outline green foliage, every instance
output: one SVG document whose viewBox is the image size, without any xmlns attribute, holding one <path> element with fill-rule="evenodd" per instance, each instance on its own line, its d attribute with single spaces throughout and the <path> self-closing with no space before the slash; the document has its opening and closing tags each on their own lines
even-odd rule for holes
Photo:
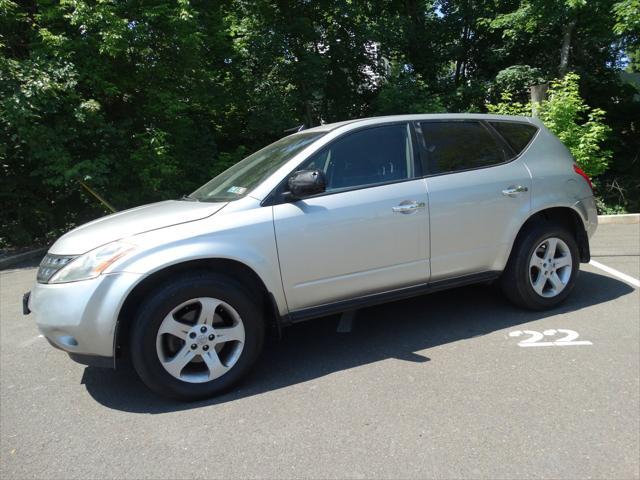
<svg viewBox="0 0 640 480">
<path fill-rule="evenodd" d="M 544 123 L 567 147 L 583 170 L 591 177 L 596 177 L 604 172 L 607 168 L 611 155 L 611 151 L 601 148 L 611 130 L 604 122 L 605 112 L 598 108 L 592 108 L 586 105 L 578 90 L 579 75 L 570 72 L 562 79 L 552 82 L 549 91 L 549 99 L 540 105 L 539 116 Z"/>
<path fill-rule="evenodd" d="M 613 8 L 613 12 L 616 18 L 616 23 L 614 27 L 615 32 L 619 34 L 623 34 L 627 32 L 633 32 L 637 35 L 640 30 L 640 0 L 624 0 L 614 4 Z"/>
<path fill-rule="evenodd" d="M 531 86 L 543 83 L 544 79 L 540 69 L 526 65 L 513 65 L 502 70 L 497 73 L 493 87 L 496 91 L 506 93 L 516 97 L 521 101 L 526 101 L 529 95 L 529 90 Z"/>
<path fill-rule="evenodd" d="M 418 113 L 431 113 L 444 112 L 445 109 L 440 98 L 429 91 L 428 85 L 424 81 L 419 74 L 403 71 L 396 67 L 388 80 L 381 86 L 375 99 L 372 103 L 372 113 L 378 115 L 384 115 Z"/>
<path fill-rule="evenodd" d="M 628 213 L 624 205 L 616 203 L 608 203 L 600 196 L 596 196 L 596 206 L 599 214 L 604 215 L 615 215 Z"/>
<path fill-rule="evenodd" d="M 507 92 L 503 92 L 500 97 L 500 101 L 494 104 L 489 102 L 486 106 L 489 113 L 500 115 L 525 116 L 532 116 L 532 108 L 530 103 L 524 103 L 513 100 L 512 94 Z"/>
<path fill-rule="evenodd" d="M 526 104 L 527 87 L 543 79 L 558 77 L 561 65 L 579 74 L 583 102 L 571 85 L 559 88 L 547 105 L 549 121 L 591 173 L 604 171 L 610 151 L 614 152 L 601 185 L 619 185 L 606 200 L 633 209 L 640 208 L 639 138 L 640 98 L 638 90 L 618 78 L 623 67 L 638 68 L 638 0 L 506 0 L 370 0 L 366 2 L 322 0 L 221 0 L 214 2 L 203 0 L 0 0 L 0 203 L 0 243 L 19 245 L 46 242 L 62 231 L 106 212 L 79 184 L 83 181 L 118 209 L 186 194 L 248 153 L 282 136 L 285 130 L 304 123 L 310 125 L 370 115 L 413 112 L 501 110 L 529 114 Z M 612 129 L 606 143 L 603 110 Z"/>
<path fill-rule="evenodd" d="M 568 148 L 582 169 L 591 177 L 596 177 L 606 170 L 612 153 L 602 147 L 611 130 L 604 122 L 605 112 L 598 108 L 592 108 L 588 106 L 580 95 L 578 86 L 579 76 L 574 73 L 569 73 L 564 78 L 552 82 L 548 91 L 549 99 L 534 107 L 540 119 Z M 512 115 L 532 115 L 532 109 L 530 104 L 512 101 L 509 93 L 504 93 L 500 103 L 487 105 L 489 112 L 497 114 Z"/>
<path fill-rule="evenodd" d="M 620 35 L 630 61 L 630 70 L 636 72 L 640 71 L 640 0 L 623 0 L 614 4 L 612 11 L 615 18 L 614 32 Z"/>
<path fill-rule="evenodd" d="M 79 186 L 79 180 L 85 181 L 119 209 L 163 198 L 177 197 L 203 183 L 217 170 L 215 160 L 222 137 L 216 134 L 231 103 L 223 59 L 232 52 L 231 41 L 223 35 L 224 25 L 220 9 L 212 6 L 195 11 L 189 2 L 156 2 L 150 5 L 134 2 L 65 0 L 61 3 L 44 1 L 34 5 L 5 2 L 2 6 L 12 11 L 13 21 L 3 32 L 3 53 L 0 63 L 0 162 L 4 171 L 0 201 L 16 203 L 20 208 L 3 210 L 0 217 L 4 242 L 16 244 L 45 241 L 49 232 L 103 214 L 103 209 Z"/>
</svg>

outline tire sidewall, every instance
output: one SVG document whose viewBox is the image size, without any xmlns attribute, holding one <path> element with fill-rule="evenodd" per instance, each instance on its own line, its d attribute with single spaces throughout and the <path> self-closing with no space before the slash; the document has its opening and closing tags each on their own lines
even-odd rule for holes
<svg viewBox="0 0 640 480">
<path fill-rule="evenodd" d="M 200 275 L 183 277 L 174 282 L 162 284 L 141 307 L 132 332 L 131 355 L 134 367 L 144 382 L 153 390 L 163 395 L 184 400 L 194 400 L 208 397 L 227 390 L 242 378 L 252 366 L 261 351 L 264 337 L 264 323 L 259 310 L 249 293 L 231 279 L 216 275 Z M 156 344 L 157 333 L 164 318 L 179 304 L 198 297 L 210 297 L 220 299 L 234 308 L 242 320 L 245 331 L 245 340 L 242 352 L 234 366 L 222 376 L 209 382 L 199 383 L 190 383 L 179 380 L 164 369 L 157 355 Z"/>
</svg>

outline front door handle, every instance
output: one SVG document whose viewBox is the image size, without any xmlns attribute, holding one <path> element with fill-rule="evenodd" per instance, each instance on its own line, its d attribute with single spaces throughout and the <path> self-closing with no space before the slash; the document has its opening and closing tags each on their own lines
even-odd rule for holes
<svg viewBox="0 0 640 480">
<path fill-rule="evenodd" d="M 397 206 L 392 207 L 393 212 L 397 213 L 408 214 L 415 213 L 418 209 L 425 208 L 426 205 L 425 202 L 409 201 L 403 201 Z"/>
<path fill-rule="evenodd" d="M 527 187 L 521 185 L 515 186 L 511 185 L 513 186 L 510 186 L 506 189 L 502 190 L 502 194 L 506 196 L 513 197 L 521 193 L 523 193 L 528 191 Z"/>
</svg>

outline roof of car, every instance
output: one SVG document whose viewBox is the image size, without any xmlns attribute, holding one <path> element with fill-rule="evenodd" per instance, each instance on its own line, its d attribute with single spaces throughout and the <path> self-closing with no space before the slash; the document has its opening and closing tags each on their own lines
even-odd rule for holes
<svg viewBox="0 0 640 480">
<path fill-rule="evenodd" d="M 469 113 L 437 113 L 435 114 L 418 114 L 396 115 L 372 117 L 357 119 L 325 124 L 304 130 L 306 132 L 328 132 L 347 125 L 353 125 L 354 127 L 362 125 L 372 125 L 393 122 L 429 120 L 466 120 L 470 119 L 495 120 L 504 120 L 517 121 L 529 123 L 538 123 L 532 117 Z"/>
</svg>

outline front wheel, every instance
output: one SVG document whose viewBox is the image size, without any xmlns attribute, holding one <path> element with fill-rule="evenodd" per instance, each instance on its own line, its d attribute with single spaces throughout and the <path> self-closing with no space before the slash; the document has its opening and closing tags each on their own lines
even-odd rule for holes
<svg viewBox="0 0 640 480">
<path fill-rule="evenodd" d="M 232 279 L 221 275 L 203 273 L 184 276 L 160 286 L 142 305 L 132 331 L 131 344 L 131 354 L 134 367 L 141 378 L 148 387 L 160 394 L 183 400 L 195 400 L 212 396 L 230 388 L 248 372 L 261 352 L 264 336 L 264 323 L 260 309 L 245 290 Z"/>
<path fill-rule="evenodd" d="M 541 223 L 526 231 L 515 246 L 507 266 L 501 278 L 501 285 L 504 293 L 514 304 L 533 310 L 541 310 L 551 308 L 562 302 L 570 293 L 574 286 L 579 270 L 579 254 L 577 244 L 573 235 L 562 227 Z"/>
</svg>

